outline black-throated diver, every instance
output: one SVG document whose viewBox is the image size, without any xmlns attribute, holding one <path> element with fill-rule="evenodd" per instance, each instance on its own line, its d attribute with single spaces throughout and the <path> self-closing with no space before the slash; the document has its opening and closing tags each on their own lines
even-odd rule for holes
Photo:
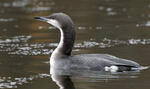
<svg viewBox="0 0 150 89">
<path fill-rule="evenodd" d="M 118 58 L 114 56 L 106 54 L 85 54 L 75 55 L 71 55 L 72 48 L 74 44 L 75 37 L 75 33 L 74 26 L 73 22 L 69 16 L 63 13 L 55 13 L 49 16 L 43 17 L 36 17 L 34 18 L 46 22 L 52 25 L 60 30 L 61 36 L 60 41 L 58 46 L 54 51 L 51 56 L 50 60 L 51 74 L 55 71 L 53 70 L 86 70 L 103 71 L 115 72 L 132 71 L 138 70 L 143 66 L 141 66 L 137 63 L 133 61 L 120 58 Z"/>
</svg>

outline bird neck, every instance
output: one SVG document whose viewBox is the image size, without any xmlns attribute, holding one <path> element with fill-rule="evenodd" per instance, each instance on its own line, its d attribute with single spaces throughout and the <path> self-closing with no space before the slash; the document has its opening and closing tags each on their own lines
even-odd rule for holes
<svg viewBox="0 0 150 89">
<path fill-rule="evenodd" d="M 54 50 L 58 50 L 56 51 L 60 53 L 60 54 L 70 56 L 72 51 L 72 48 L 74 44 L 75 38 L 75 34 L 74 27 L 72 26 L 68 26 L 60 28 L 59 29 L 61 34 L 60 41 L 58 47 Z"/>
</svg>

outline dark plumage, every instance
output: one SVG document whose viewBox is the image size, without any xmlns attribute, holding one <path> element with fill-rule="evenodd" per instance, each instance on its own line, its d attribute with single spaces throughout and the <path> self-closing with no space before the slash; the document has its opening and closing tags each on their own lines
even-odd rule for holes
<svg viewBox="0 0 150 89">
<path fill-rule="evenodd" d="M 75 55 L 71 55 L 71 53 L 75 38 L 75 33 L 74 26 L 73 22 L 69 16 L 63 13 L 55 13 L 49 16 L 43 17 L 37 17 L 35 18 L 43 21 L 47 21 L 46 22 L 51 24 L 59 29 L 61 34 L 61 38 L 60 42 L 58 46 L 52 54 L 51 57 L 50 61 L 51 69 L 51 73 L 55 72 L 57 70 L 63 70 L 67 71 L 78 70 L 90 70 L 103 71 L 118 72 L 129 71 L 133 71 L 136 69 L 140 68 L 141 66 L 137 63 L 133 61 L 120 58 L 106 54 L 85 54 Z"/>
</svg>

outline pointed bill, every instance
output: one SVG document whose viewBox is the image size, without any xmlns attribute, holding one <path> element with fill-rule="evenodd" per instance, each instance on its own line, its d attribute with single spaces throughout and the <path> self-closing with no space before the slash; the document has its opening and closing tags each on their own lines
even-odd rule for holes
<svg viewBox="0 0 150 89">
<path fill-rule="evenodd" d="M 48 19 L 44 17 L 34 17 L 34 19 L 35 19 L 46 22 L 48 21 Z"/>
</svg>

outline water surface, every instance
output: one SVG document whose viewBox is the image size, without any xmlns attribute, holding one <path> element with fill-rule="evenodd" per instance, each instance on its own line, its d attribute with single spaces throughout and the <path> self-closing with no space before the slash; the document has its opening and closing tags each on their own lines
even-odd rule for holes
<svg viewBox="0 0 150 89">
<path fill-rule="evenodd" d="M 49 58 L 54 49 L 57 47 L 59 40 L 59 31 L 55 28 L 48 24 L 43 22 L 38 21 L 33 19 L 33 17 L 38 16 L 46 16 L 56 12 L 62 12 L 66 13 L 71 16 L 75 24 L 76 34 L 77 34 L 75 46 L 73 50 L 73 54 L 90 53 L 104 53 L 113 55 L 121 58 L 130 59 L 139 63 L 142 65 L 149 66 L 150 64 L 149 56 L 150 50 L 150 1 L 148 0 L 64 0 L 1 0 L 0 3 L 0 88 L 7 88 L 30 89 L 39 89 L 44 88 L 55 89 L 59 89 L 59 86 L 54 82 L 49 74 Z M 54 76 L 54 78 L 64 80 L 72 86 L 70 89 L 120 89 L 149 89 L 150 77 L 149 78 L 150 71 L 149 69 L 138 73 L 117 74 L 108 74 L 92 73 L 92 75 L 87 74 L 86 76 L 77 76 L 72 77 L 68 76 Z"/>
</svg>

